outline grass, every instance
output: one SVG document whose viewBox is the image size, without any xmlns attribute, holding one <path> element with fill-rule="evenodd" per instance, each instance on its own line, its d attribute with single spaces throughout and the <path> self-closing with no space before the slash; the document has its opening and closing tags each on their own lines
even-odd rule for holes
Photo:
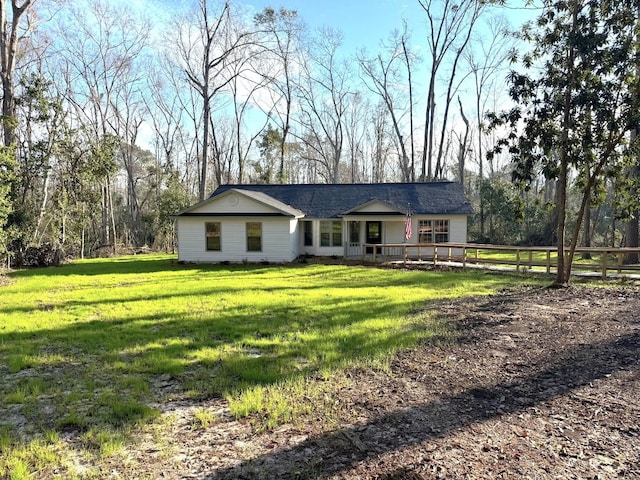
<svg viewBox="0 0 640 480">
<path fill-rule="evenodd" d="M 489 294 L 514 282 L 514 278 L 474 271 L 441 272 L 388 270 L 340 265 L 178 265 L 172 256 L 153 255 L 80 261 L 62 267 L 14 272 L 1 288 L 0 319 L 0 465 L 0 478 L 23 478 L 47 468 L 74 476 L 72 464 L 79 458 L 104 458 L 120 454 L 135 429 L 161 421 L 151 404 L 189 395 L 195 401 L 216 397 L 227 398 L 231 412 L 238 417 L 255 414 L 259 429 L 269 429 L 320 408 L 331 411 L 332 396 L 346 379 L 340 373 L 344 367 L 356 364 L 371 368 L 384 368 L 393 353 L 422 341 L 450 340 L 451 334 L 445 325 L 419 311 L 426 301 Z M 216 423 L 215 415 L 202 409 L 193 416 L 196 428 L 207 428 Z M 81 439 L 73 448 L 60 440 L 62 431 Z M 316 378 L 331 380 L 317 383 Z"/>
</svg>

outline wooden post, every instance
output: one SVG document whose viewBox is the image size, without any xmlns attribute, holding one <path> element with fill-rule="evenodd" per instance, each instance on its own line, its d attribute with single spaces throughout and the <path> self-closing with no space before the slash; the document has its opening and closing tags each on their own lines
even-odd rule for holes
<svg viewBox="0 0 640 480">
<path fill-rule="evenodd" d="M 618 252 L 616 258 L 617 258 L 617 262 L 618 268 L 617 273 L 620 274 L 622 273 L 622 267 L 624 259 L 624 255 L 622 252 Z"/>
<path fill-rule="evenodd" d="M 433 259 L 433 265 L 435 266 L 437 262 L 437 245 L 434 244 L 433 248 L 434 252 Z"/>
<path fill-rule="evenodd" d="M 547 248 L 546 253 L 546 273 L 549 274 L 550 274 L 550 270 L 551 262 L 550 258 L 551 254 L 551 250 Z"/>
<path fill-rule="evenodd" d="M 606 250 L 604 250 L 602 256 L 602 261 L 601 259 L 602 265 L 602 279 L 606 281 L 607 275 L 607 261 L 608 255 Z"/>
<path fill-rule="evenodd" d="M 466 268 L 467 254 L 467 250 L 466 246 L 463 246 L 462 250 L 464 251 L 462 252 L 463 258 L 463 268 Z"/>
<path fill-rule="evenodd" d="M 516 272 L 519 272 L 520 266 L 520 250 L 518 249 L 516 249 Z"/>
</svg>

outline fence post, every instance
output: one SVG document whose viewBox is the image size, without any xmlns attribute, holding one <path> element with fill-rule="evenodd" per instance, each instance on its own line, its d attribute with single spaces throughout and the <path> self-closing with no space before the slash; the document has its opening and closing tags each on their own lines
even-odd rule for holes
<svg viewBox="0 0 640 480">
<path fill-rule="evenodd" d="M 551 250 L 547 248 L 546 253 L 546 273 L 549 274 L 550 274 L 551 261 L 550 258 L 551 254 Z"/>
<path fill-rule="evenodd" d="M 618 252 L 616 256 L 617 260 L 618 268 L 618 274 L 621 274 L 622 272 L 622 267 L 624 259 L 624 255 L 622 252 Z"/>
</svg>

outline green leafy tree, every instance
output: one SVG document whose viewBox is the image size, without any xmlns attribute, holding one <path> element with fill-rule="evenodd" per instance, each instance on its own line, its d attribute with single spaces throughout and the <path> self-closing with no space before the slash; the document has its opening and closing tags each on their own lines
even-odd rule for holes
<svg viewBox="0 0 640 480">
<path fill-rule="evenodd" d="M 255 163 L 254 168 L 256 175 L 255 181 L 259 183 L 264 183 L 268 184 L 273 183 L 274 177 L 276 170 L 276 164 L 280 156 L 280 149 L 282 138 L 281 131 L 269 125 L 262 135 L 258 145 L 260 152 L 262 161 Z M 278 174 L 278 179 L 283 180 Z"/>
<path fill-rule="evenodd" d="M 185 208 L 193 202 L 180 179 L 177 171 L 169 171 L 165 176 L 164 182 L 165 186 L 158 196 L 157 203 L 157 213 L 155 233 L 155 245 L 160 247 L 167 251 L 175 252 L 176 243 L 176 232 L 174 215 L 181 210 Z"/>
<path fill-rule="evenodd" d="M 13 147 L 0 147 L 0 258 L 4 257 L 7 251 L 8 229 L 9 218 L 13 210 L 13 204 L 12 195 L 13 185 L 16 178 L 15 174 L 17 167 L 15 160 L 15 153 Z"/>
<path fill-rule="evenodd" d="M 492 125 L 508 125 L 510 134 L 498 142 L 494 152 L 507 148 L 513 159 L 513 179 L 526 188 L 540 171 L 549 179 L 556 179 L 558 270 L 554 285 L 559 286 L 567 285 L 585 211 L 589 206 L 594 186 L 609 168 L 618 168 L 630 129 L 636 124 L 638 115 L 635 36 L 637 1 L 628 0 L 612 3 L 593 0 L 544 0 L 543 10 L 534 28 L 525 30 L 524 35 L 533 45 L 533 51 L 520 59 L 523 70 L 510 73 L 510 95 L 516 105 L 511 111 L 491 116 Z M 577 172 L 581 180 L 582 197 L 571 236 L 567 236 L 567 195 L 572 172 Z"/>
</svg>

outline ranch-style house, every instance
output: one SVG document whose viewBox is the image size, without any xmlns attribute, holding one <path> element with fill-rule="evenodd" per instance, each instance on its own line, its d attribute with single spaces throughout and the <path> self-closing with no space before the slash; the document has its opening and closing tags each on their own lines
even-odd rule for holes
<svg viewBox="0 0 640 480">
<path fill-rule="evenodd" d="M 371 245 L 401 243 L 414 244 L 455 242 L 464 243 L 467 239 L 467 217 L 473 212 L 460 184 L 451 182 L 430 182 L 425 183 L 225 185 L 221 186 L 207 199 L 184 210 L 177 214 L 179 260 L 186 262 L 290 262 L 302 255 L 360 258 L 373 250 Z"/>
</svg>

